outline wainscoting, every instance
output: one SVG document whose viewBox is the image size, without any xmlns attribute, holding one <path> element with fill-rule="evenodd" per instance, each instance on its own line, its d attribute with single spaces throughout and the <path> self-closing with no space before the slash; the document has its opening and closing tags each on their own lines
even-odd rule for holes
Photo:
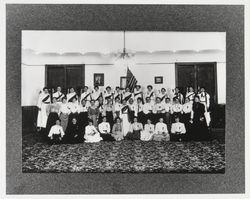
<svg viewBox="0 0 250 199">
<path fill-rule="evenodd" d="M 31 132 L 36 130 L 36 124 L 37 120 L 38 108 L 35 106 L 23 106 L 22 109 L 22 126 L 23 134 Z"/>
</svg>

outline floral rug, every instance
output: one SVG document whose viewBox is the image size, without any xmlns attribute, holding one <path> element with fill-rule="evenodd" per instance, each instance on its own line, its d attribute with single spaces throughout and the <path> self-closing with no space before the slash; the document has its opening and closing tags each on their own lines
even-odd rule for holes
<svg viewBox="0 0 250 199">
<path fill-rule="evenodd" d="M 225 145 L 215 140 L 207 142 L 161 142 L 151 141 L 147 142 L 139 141 L 125 141 L 111 142 L 87 143 L 73 144 L 51 145 L 45 144 L 40 142 L 28 145 L 23 144 L 22 168 L 23 172 L 30 173 L 42 173 L 46 172 L 50 173 L 59 172 L 116 172 L 149 173 L 225 173 Z"/>
</svg>

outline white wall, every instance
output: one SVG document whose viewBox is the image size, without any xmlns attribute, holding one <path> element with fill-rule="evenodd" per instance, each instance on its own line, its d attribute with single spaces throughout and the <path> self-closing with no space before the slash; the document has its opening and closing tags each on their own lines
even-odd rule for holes
<svg viewBox="0 0 250 199">
<path fill-rule="evenodd" d="M 45 85 L 45 64 L 85 64 L 85 84 L 89 86 L 93 86 L 93 73 L 104 73 L 104 78 L 105 86 L 109 85 L 113 87 L 120 85 L 120 76 L 126 76 L 126 66 L 122 66 L 117 63 L 113 64 L 112 59 L 108 56 L 102 56 L 98 54 L 83 55 L 72 54 L 74 55 L 62 55 L 52 54 L 46 55 L 36 54 L 31 51 L 23 51 L 22 56 L 22 106 L 27 106 L 36 105 L 38 93 Z M 199 52 L 191 51 L 183 51 L 181 52 L 166 52 L 162 53 L 162 52 L 148 54 L 146 53 L 138 54 L 134 59 L 135 64 L 128 66 L 137 79 L 139 85 L 146 86 L 151 83 L 154 87 L 154 88 L 159 89 L 162 87 L 171 88 L 175 88 L 175 62 L 217 62 L 217 67 L 218 103 L 226 103 L 226 75 L 225 52 L 219 51 L 203 51 Z M 163 84 L 154 84 L 154 76 L 163 76 Z"/>
<path fill-rule="evenodd" d="M 45 85 L 45 67 L 43 66 L 26 66 L 22 64 L 22 69 L 21 74 L 22 78 L 21 95 L 21 105 L 23 106 L 27 106 L 36 105 L 38 100 L 39 92 Z"/>
</svg>

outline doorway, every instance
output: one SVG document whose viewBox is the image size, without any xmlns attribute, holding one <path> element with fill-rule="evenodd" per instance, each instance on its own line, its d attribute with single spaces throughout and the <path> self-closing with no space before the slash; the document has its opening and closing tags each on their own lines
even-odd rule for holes
<svg viewBox="0 0 250 199">
<path fill-rule="evenodd" d="M 210 96 L 211 103 L 217 103 L 217 81 L 216 66 L 216 62 L 211 62 L 207 63 L 176 63 L 176 86 L 180 88 L 180 91 L 184 94 L 186 93 L 187 89 L 188 86 L 192 86 L 196 93 L 200 88 L 201 87 L 205 87 L 207 92 L 211 95 Z"/>
</svg>

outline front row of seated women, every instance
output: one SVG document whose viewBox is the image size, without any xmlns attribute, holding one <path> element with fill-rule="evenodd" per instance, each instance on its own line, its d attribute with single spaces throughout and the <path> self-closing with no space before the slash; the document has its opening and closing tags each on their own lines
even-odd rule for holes
<svg viewBox="0 0 250 199">
<path fill-rule="evenodd" d="M 156 125 L 152 124 L 149 118 L 143 129 L 143 124 L 138 122 L 137 117 L 134 118 L 134 122 L 130 126 L 129 132 L 125 133 L 122 126 L 122 122 L 120 118 L 115 118 L 115 123 L 111 129 L 106 117 L 103 117 L 103 121 L 99 124 L 97 129 L 93 124 L 93 120 L 89 119 L 88 124 L 85 128 L 85 132 L 81 131 L 77 123 L 77 119 L 74 117 L 65 132 L 60 124 L 60 119 L 56 120 L 56 124 L 52 126 L 48 135 L 51 144 L 68 143 L 75 143 L 90 142 L 109 141 L 120 141 L 124 139 L 127 140 L 137 140 L 148 141 L 152 140 L 157 141 L 180 141 L 185 140 L 186 134 L 186 129 L 184 123 L 181 123 L 178 116 L 175 119 L 175 123 L 172 124 L 171 128 L 171 132 L 168 132 L 167 126 L 164 122 L 163 118 L 160 118 L 158 123 Z"/>
</svg>

